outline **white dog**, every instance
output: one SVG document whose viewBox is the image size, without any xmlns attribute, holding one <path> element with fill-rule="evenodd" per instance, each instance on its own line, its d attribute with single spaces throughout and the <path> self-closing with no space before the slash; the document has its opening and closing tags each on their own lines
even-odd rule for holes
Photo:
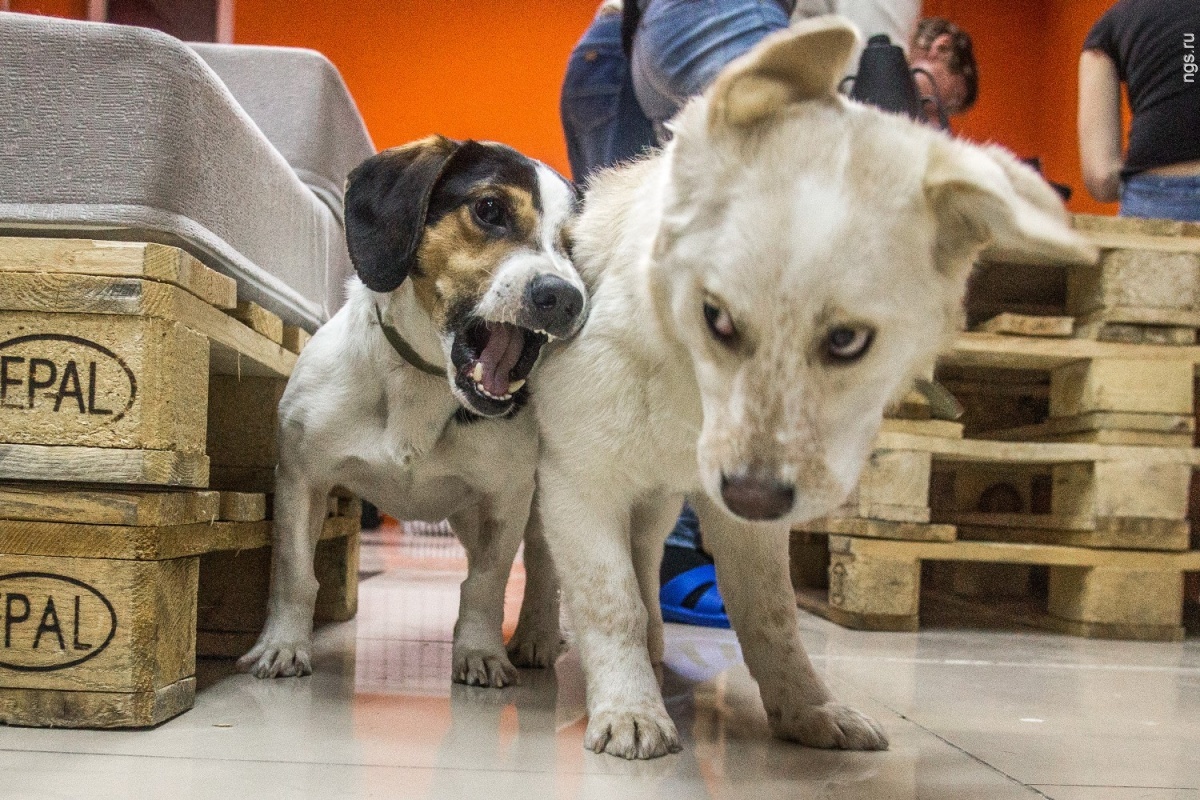
<svg viewBox="0 0 1200 800">
<path fill-rule="evenodd" d="M 346 195 L 347 241 L 360 280 L 352 280 L 346 305 L 316 333 L 300 357 L 281 401 L 269 618 L 257 643 L 238 663 L 260 677 L 309 674 L 312 618 L 317 591 L 313 560 L 331 488 L 344 486 L 399 519 L 449 520 L 468 552 L 469 575 L 463 584 L 453 647 L 453 680 L 477 685 L 505 686 L 517 677 L 501 634 L 505 585 L 530 514 L 537 452 L 536 422 L 531 412 L 520 413 L 531 391 L 525 382 L 548 338 L 573 336 L 587 312 L 584 285 L 569 259 L 566 226 L 576 206 L 576 194 L 563 178 L 545 166 L 501 145 L 433 137 L 371 157 L 350 175 Z M 527 587 L 521 617 L 508 652 L 520 666 L 546 666 L 559 654 L 557 583 L 535 520 L 526 541 Z"/>
<path fill-rule="evenodd" d="M 694 504 L 716 565 L 721 593 L 776 735 L 814 747 L 884 749 L 888 741 L 878 724 L 833 700 L 802 650 L 788 566 L 789 524 L 827 514 L 855 487 L 889 402 L 903 393 L 956 331 L 967 274 L 982 249 L 1091 262 L 1095 255 L 1068 227 L 1061 203 L 1048 185 L 1004 151 L 974 147 L 906 119 L 847 101 L 834 92 L 857 33 L 841 19 L 826 17 L 774 35 L 724 70 L 707 93 L 689 103 L 671 125 L 675 136 L 660 155 L 601 175 L 589 191 L 575 231 L 575 263 L 592 291 L 590 316 L 579 336 L 543 366 L 534 402 L 540 426 L 539 505 L 586 674 L 589 715 L 585 747 L 629 758 L 653 757 L 679 749 L 677 732 L 665 709 L 655 677 L 663 652 L 658 580 L 663 542 L 686 496 Z"/>
</svg>

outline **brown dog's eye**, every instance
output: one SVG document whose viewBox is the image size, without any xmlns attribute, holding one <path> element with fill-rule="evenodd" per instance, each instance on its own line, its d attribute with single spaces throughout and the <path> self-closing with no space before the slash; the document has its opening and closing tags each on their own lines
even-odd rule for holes
<svg viewBox="0 0 1200 800">
<path fill-rule="evenodd" d="M 869 349 L 873 341 L 874 332 L 871 328 L 861 327 L 840 326 L 832 329 L 828 332 L 825 343 L 825 353 L 830 361 L 842 363 L 849 363 L 860 359 Z"/>
<path fill-rule="evenodd" d="M 704 316 L 709 329 L 715 338 L 724 344 L 731 345 L 738 335 L 728 311 L 705 301 L 703 308 Z"/>
<path fill-rule="evenodd" d="M 502 228 L 507 228 L 508 217 L 504 204 L 498 199 L 494 197 L 484 197 L 475 201 L 472 207 L 473 214 L 478 221 L 486 226 Z"/>
</svg>

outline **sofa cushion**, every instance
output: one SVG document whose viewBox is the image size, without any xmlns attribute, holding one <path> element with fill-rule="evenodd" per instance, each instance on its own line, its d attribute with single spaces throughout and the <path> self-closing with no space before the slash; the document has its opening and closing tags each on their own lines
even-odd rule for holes
<svg viewBox="0 0 1200 800">
<path fill-rule="evenodd" d="M 326 203 L 341 220 L 344 185 L 350 171 L 375 151 L 364 123 L 340 74 L 328 59 L 316 51 L 300 48 L 191 43 L 191 47 L 208 63 L 272 144 L 285 158 L 300 179 Z"/>
<path fill-rule="evenodd" d="M 329 317 L 342 303 L 344 281 L 351 273 L 341 226 L 327 190 L 323 199 L 302 180 L 205 61 L 180 41 L 150 29 L 78 22 L 0 12 L 0 52 L 4 52 L 4 79 L 0 84 L 0 106 L 13 111 L 0 115 L 0 233 L 157 241 L 180 246 L 238 281 L 240 298 L 260 303 L 290 322 L 311 329 Z M 334 168 L 300 160 L 316 175 L 332 176 Z M 309 129 L 319 130 L 326 121 L 312 118 Z"/>
</svg>

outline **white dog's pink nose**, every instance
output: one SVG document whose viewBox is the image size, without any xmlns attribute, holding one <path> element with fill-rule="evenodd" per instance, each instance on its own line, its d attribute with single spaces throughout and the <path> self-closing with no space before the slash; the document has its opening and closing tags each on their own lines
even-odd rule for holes
<svg viewBox="0 0 1200 800">
<path fill-rule="evenodd" d="M 773 477 L 752 472 L 745 476 L 732 478 L 722 475 L 721 494 L 726 505 L 731 512 L 747 520 L 762 521 L 778 519 L 788 513 L 793 508 L 795 497 L 795 486 L 782 483 Z"/>
</svg>

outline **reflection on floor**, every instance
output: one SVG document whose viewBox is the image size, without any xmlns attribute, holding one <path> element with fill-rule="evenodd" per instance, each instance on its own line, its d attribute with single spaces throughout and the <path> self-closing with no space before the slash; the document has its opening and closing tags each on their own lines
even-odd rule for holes
<svg viewBox="0 0 1200 800">
<path fill-rule="evenodd" d="M 314 677 L 267 681 L 231 674 L 227 662 L 203 662 L 196 709 L 152 731 L 96 732 L 0 728 L 0 798 L 171 798 L 521 798 L 845 798 L 849 800 L 1054 798 L 1058 800 L 1177 800 L 1200 798 L 1200 639 L 1173 645 L 1099 642 L 1043 634 L 933 630 L 911 635 L 853 633 L 802 613 L 800 623 L 808 650 L 838 696 L 880 720 L 891 738 L 891 751 L 867 754 L 827 752 L 797 747 L 769 738 L 765 716 L 731 633 L 668 625 L 665 697 L 685 741 L 684 753 L 650 762 L 629 763 L 581 749 L 585 712 L 582 674 L 574 652 L 564 655 L 553 672 L 524 671 L 521 685 L 501 691 L 450 686 L 450 637 L 466 560 L 452 538 L 406 535 L 396 528 L 366 537 L 364 572 L 358 620 L 319 631 Z M 510 585 L 507 624 L 514 624 L 523 580 L 519 567 Z"/>
</svg>

